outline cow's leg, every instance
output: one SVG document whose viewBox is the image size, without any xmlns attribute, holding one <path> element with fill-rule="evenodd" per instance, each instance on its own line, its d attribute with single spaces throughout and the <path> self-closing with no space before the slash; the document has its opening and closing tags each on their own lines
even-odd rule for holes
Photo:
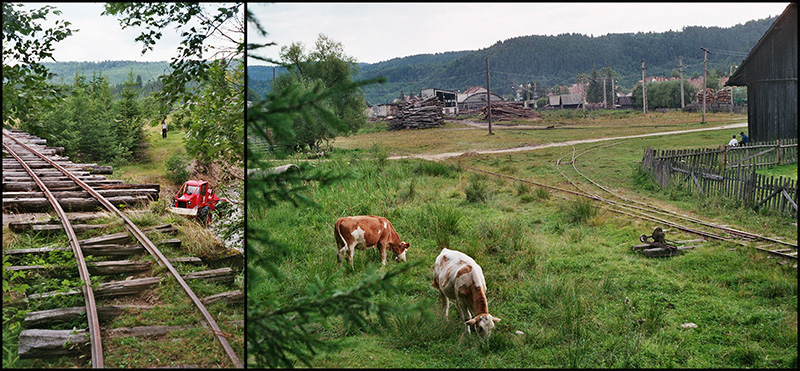
<svg viewBox="0 0 800 371">
<path fill-rule="evenodd" d="M 352 269 L 354 269 L 354 264 L 353 260 L 354 256 L 354 252 L 355 248 L 358 243 L 359 242 L 354 242 L 353 244 L 348 247 L 346 258 L 350 264 Z"/>
<path fill-rule="evenodd" d="M 444 311 L 444 318 L 447 319 L 449 315 L 449 298 L 440 291 L 440 303 Z"/>
<path fill-rule="evenodd" d="M 469 308 L 469 304 L 464 296 L 457 295 L 457 300 L 456 300 L 462 322 L 463 323 L 471 319 L 471 314 Z M 470 326 L 465 324 L 467 333 L 470 334 L 471 330 Z"/>
<path fill-rule="evenodd" d="M 386 257 L 387 253 L 386 251 L 386 247 L 384 244 L 380 244 L 376 247 L 378 247 L 380 254 L 382 265 L 385 266 L 386 264 Z"/>
</svg>

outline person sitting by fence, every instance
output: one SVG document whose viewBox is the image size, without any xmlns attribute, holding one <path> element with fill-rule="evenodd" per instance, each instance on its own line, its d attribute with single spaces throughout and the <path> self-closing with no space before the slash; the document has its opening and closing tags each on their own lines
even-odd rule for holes
<svg viewBox="0 0 800 371">
<path fill-rule="evenodd" d="M 738 142 L 735 135 L 734 134 L 732 138 L 729 142 L 728 145 L 731 146 L 735 146 L 739 143 Z"/>
<path fill-rule="evenodd" d="M 739 144 L 745 144 L 749 143 L 749 137 L 745 134 L 742 132 L 740 132 L 741 138 Z"/>
</svg>

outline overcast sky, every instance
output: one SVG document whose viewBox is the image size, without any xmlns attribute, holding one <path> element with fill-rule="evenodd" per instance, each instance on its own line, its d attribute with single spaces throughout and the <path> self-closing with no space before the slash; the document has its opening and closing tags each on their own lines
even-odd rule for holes
<svg viewBox="0 0 800 371">
<path fill-rule="evenodd" d="M 572 33 L 599 36 L 611 33 L 622 33 L 678 31 L 687 26 L 728 27 L 781 14 L 789 2 L 755 3 L 725 3 L 441 3 L 248 3 L 248 7 L 268 33 L 267 38 L 260 38 L 252 28 L 248 28 L 248 42 L 274 42 L 278 45 L 260 49 L 257 55 L 278 59 L 280 47 L 295 42 L 302 42 L 307 50 L 312 48 L 320 32 L 343 44 L 345 54 L 356 58 L 359 62 L 374 63 L 400 57 L 420 54 L 483 49 L 499 41 L 521 36 Z M 247 64 L 266 64 L 260 61 L 249 59 Z"/>
<path fill-rule="evenodd" d="M 102 15 L 105 3 L 23 3 L 26 10 L 37 9 L 49 4 L 63 13 L 59 16 L 49 14 L 47 22 L 40 22 L 44 26 L 51 26 L 56 18 L 71 22 L 70 28 L 79 30 L 63 40 L 55 44 L 53 56 L 58 62 L 73 61 L 91 61 L 95 62 L 107 60 L 162 61 L 168 61 L 177 54 L 177 48 L 180 44 L 180 34 L 172 27 L 165 29 L 162 37 L 153 50 L 141 55 L 143 44 L 134 41 L 144 28 L 132 28 L 122 29 L 116 16 Z"/>
</svg>

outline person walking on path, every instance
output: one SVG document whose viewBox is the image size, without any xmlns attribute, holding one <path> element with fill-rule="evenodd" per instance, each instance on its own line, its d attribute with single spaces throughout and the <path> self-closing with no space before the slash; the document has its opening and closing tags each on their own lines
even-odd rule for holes
<svg viewBox="0 0 800 371">
<path fill-rule="evenodd" d="M 738 142 L 735 135 L 734 134 L 732 138 L 729 142 L 728 145 L 731 146 L 735 146 L 739 143 Z"/>
<path fill-rule="evenodd" d="M 165 121 L 162 121 L 162 127 L 161 125 L 162 131 L 162 138 L 167 138 L 167 125 Z"/>
<path fill-rule="evenodd" d="M 749 137 L 745 134 L 742 132 L 740 132 L 741 137 L 740 144 L 745 144 L 749 143 Z"/>
</svg>

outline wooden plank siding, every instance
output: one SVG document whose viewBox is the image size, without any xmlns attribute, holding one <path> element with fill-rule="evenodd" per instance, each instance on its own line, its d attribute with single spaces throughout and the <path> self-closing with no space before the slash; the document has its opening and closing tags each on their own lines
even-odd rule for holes
<svg viewBox="0 0 800 371">
<path fill-rule="evenodd" d="M 759 166 L 770 166 L 779 162 L 785 164 L 797 162 L 797 143 L 796 139 L 790 144 L 782 144 L 787 141 L 773 141 L 765 143 L 755 143 L 749 146 L 711 149 L 683 150 L 655 150 L 648 147 L 645 151 L 641 164 L 642 169 L 650 173 L 656 182 L 663 188 L 676 184 L 708 197 L 729 197 L 741 200 L 747 205 L 760 209 L 765 208 L 781 214 L 797 217 L 798 189 L 798 182 L 791 178 L 758 174 L 755 169 Z M 738 166 L 719 166 L 726 161 L 730 164 L 739 161 Z M 759 156 L 752 155 L 765 151 L 769 151 Z M 749 160 L 741 161 L 749 156 Z"/>
<path fill-rule="evenodd" d="M 790 3 L 765 33 L 725 84 L 727 86 L 747 86 L 748 103 L 748 134 L 753 141 L 764 141 L 797 138 L 797 104 L 798 48 L 797 3 Z"/>
</svg>

